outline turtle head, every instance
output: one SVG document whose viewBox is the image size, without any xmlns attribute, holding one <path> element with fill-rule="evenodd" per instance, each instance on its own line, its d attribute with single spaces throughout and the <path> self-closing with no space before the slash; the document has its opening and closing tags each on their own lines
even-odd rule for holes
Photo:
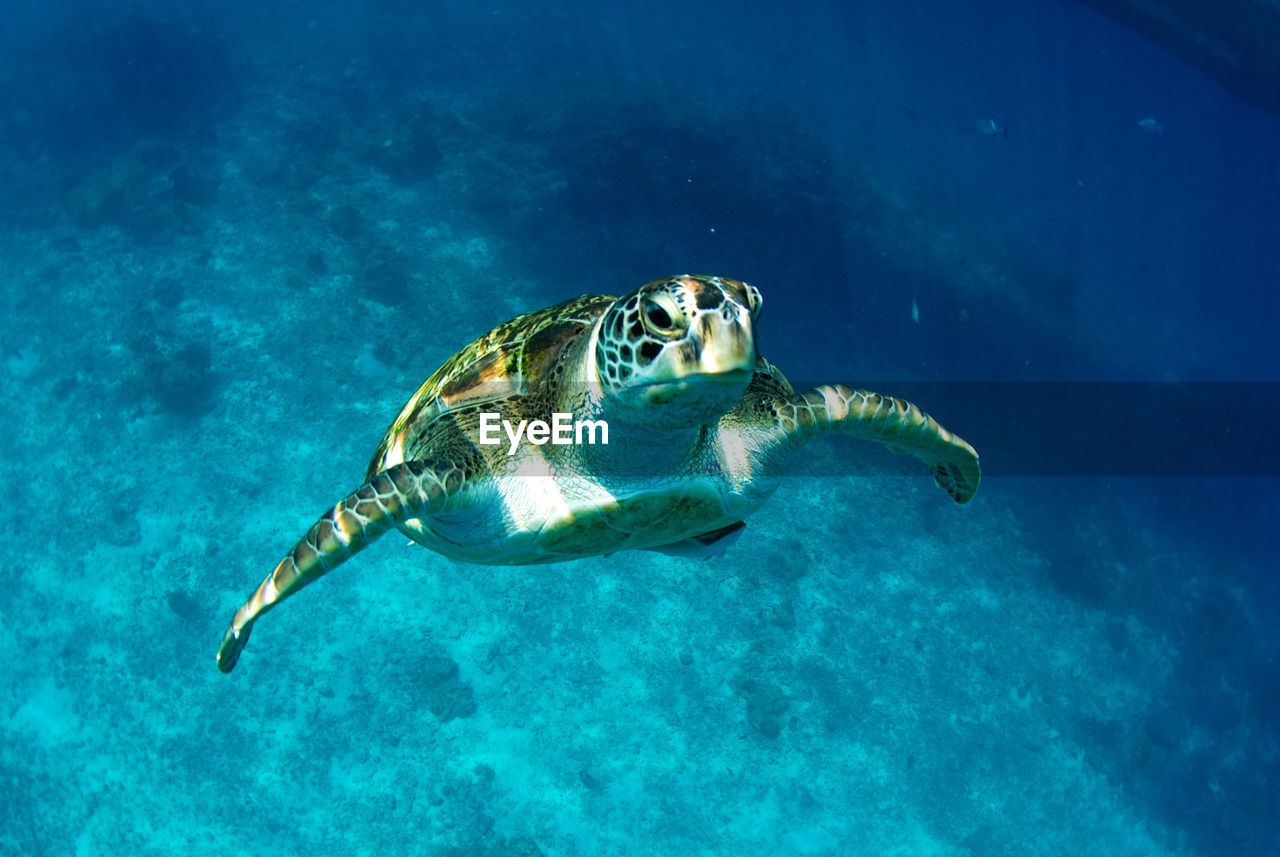
<svg viewBox="0 0 1280 857">
<path fill-rule="evenodd" d="M 596 376 L 613 408 L 622 412 L 624 420 L 633 412 L 637 421 L 672 427 L 695 424 L 722 415 L 738 401 L 752 378 L 756 364 L 755 323 L 763 302 L 757 288 L 729 278 L 684 275 L 653 281 L 618 299 L 600 320 L 594 355 Z"/>
</svg>

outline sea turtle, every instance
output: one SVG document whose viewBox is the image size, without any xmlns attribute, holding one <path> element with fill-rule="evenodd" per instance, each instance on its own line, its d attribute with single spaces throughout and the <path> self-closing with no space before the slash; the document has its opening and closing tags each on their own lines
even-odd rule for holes
<svg viewBox="0 0 1280 857">
<path fill-rule="evenodd" d="M 372 458 L 363 484 L 324 513 L 238 610 L 220 645 L 216 661 L 223 672 L 232 671 L 257 619 L 282 600 L 331 570 L 393 527 L 415 541 L 452 559 L 488 564 L 547 563 L 639 548 L 686 555 L 724 547 L 773 492 L 783 471 L 810 438 L 833 431 L 868 439 L 921 460 L 955 503 L 968 503 L 980 482 L 979 458 L 973 448 L 909 402 L 840 385 L 825 385 L 797 394 L 781 373 L 757 353 L 755 327 L 763 301 L 756 287 L 726 277 L 682 275 L 652 281 L 619 298 L 589 294 L 506 321 L 447 360 L 404 405 Z"/>
</svg>

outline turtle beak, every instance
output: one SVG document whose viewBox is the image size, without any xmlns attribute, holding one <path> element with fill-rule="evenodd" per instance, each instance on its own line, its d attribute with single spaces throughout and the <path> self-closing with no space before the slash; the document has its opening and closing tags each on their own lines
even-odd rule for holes
<svg viewBox="0 0 1280 857">
<path fill-rule="evenodd" d="M 692 373 L 714 382 L 738 383 L 753 373 L 757 358 L 753 322 L 748 311 L 733 304 L 735 311 L 727 319 L 724 312 L 703 313 L 698 316 L 690 338 L 697 351 L 696 367 L 689 367 Z"/>
<path fill-rule="evenodd" d="M 681 342 L 669 344 L 656 363 L 652 381 L 643 392 L 643 398 L 648 404 L 670 406 L 681 403 L 700 412 L 722 413 L 739 397 L 753 376 L 757 357 L 750 317 L 725 319 L 719 312 L 703 314 L 697 318 L 688 337 Z"/>
</svg>

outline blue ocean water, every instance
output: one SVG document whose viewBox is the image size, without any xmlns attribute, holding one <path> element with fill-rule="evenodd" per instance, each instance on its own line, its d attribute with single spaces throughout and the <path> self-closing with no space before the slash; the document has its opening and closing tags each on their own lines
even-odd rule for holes
<svg viewBox="0 0 1280 857">
<path fill-rule="evenodd" d="M 1075 2 L 799 2 L 760 9 L 733 3 L 135 3 L 120 5 L 13 2 L 0 32 L 0 270 L 6 558 L 0 570 L 0 855 L 375 854 L 1236 855 L 1280 852 L 1275 465 L 1256 436 L 1274 426 L 1280 269 L 1280 120 L 1138 34 Z M 764 292 L 760 351 L 796 381 L 937 391 L 920 404 L 978 448 L 988 473 L 975 501 L 959 509 L 914 469 L 868 475 L 887 455 L 871 444 L 824 439 L 722 557 L 696 561 L 635 552 L 530 569 L 458 564 L 389 536 L 262 622 L 235 673 L 220 675 L 213 654 L 233 611 L 320 513 L 359 484 L 370 454 L 409 393 L 450 354 L 501 320 L 582 293 L 620 294 L 656 277 L 686 271 L 742 277 Z M 1132 466 L 1107 448 L 1155 451 Z"/>
</svg>

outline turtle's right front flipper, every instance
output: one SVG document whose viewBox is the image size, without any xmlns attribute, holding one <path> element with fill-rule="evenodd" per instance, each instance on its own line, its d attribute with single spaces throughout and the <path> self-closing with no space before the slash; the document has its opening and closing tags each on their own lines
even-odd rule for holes
<svg viewBox="0 0 1280 857">
<path fill-rule="evenodd" d="M 281 601 L 334 568 L 365 547 L 400 521 L 439 513 L 462 482 L 461 474 L 450 467 L 434 467 L 424 462 L 405 462 L 381 472 L 323 515 L 238 610 L 223 638 L 217 656 L 218 668 L 226 674 L 233 669 L 257 619 Z"/>
</svg>

